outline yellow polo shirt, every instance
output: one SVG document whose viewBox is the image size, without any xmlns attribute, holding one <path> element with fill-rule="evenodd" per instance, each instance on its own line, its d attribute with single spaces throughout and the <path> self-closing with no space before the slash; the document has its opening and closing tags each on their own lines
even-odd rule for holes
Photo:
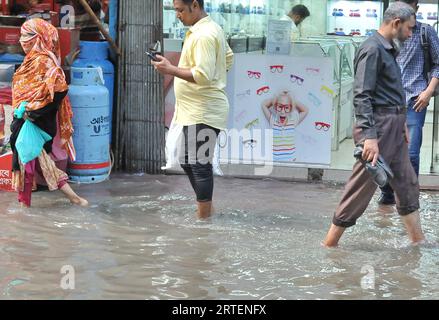
<svg viewBox="0 0 439 320">
<path fill-rule="evenodd" d="M 203 123 L 218 129 L 226 129 L 227 127 L 229 104 L 225 91 L 227 79 L 227 72 L 231 67 L 233 63 L 233 53 L 227 42 L 223 31 L 220 26 L 216 23 L 209 16 L 202 19 L 189 29 L 185 38 L 181 56 L 178 67 L 182 68 L 191 69 L 194 79 L 197 83 L 192 83 L 179 78 L 175 78 L 174 86 L 176 99 L 175 118 L 176 123 L 186 126 Z"/>
</svg>

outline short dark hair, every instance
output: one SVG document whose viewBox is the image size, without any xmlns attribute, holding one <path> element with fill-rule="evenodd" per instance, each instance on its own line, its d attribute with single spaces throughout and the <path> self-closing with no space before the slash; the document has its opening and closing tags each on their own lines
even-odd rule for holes
<svg viewBox="0 0 439 320">
<path fill-rule="evenodd" d="M 297 15 L 298 15 L 303 18 L 306 18 L 310 16 L 310 13 L 308 9 L 305 5 L 300 4 L 295 6 L 291 9 L 292 14 Z"/>
<path fill-rule="evenodd" d="M 197 1 L 201 9 L 204 9 L 204 0 L 182 0 L 185 4 L 189 6 L 195 1 Z"/>
</svg>

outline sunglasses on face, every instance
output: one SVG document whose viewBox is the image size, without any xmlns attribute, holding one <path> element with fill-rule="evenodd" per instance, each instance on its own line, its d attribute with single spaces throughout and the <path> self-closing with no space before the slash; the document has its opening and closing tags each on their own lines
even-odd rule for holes
<svg viewBox="0 0 439 320">
<path fill-rule="evenodd" d="M 248 71 L 247 70 L 248 77 L 251 78 L 260 79 L 261 75 L 261 73 L 260 72 Z"/>
<path fill-rule="evenodd" d="M 297 83 L 298 85 L 302 85 L 304 81 L 304 79 L 296 75 L 292 75 L 294 74 L 290 75 L 290 81 L 293 83 Z"/>
<path fill-rule="evenodd" d="M 262 95 L 264 93 L 268 93 L 270 90 L 269 86 L 265 86 L 263 87 L 262 87 L 256 91 L 257 95 Z"/>
<path fill-rule="evenodd" d="M 289 113 L 292 111 L 292 105 L 290 104 L 278 104 L 280 103 L 276 104 L 275 109 L 278 112 L 286 111 L 284 112 Z"/>
</svg>

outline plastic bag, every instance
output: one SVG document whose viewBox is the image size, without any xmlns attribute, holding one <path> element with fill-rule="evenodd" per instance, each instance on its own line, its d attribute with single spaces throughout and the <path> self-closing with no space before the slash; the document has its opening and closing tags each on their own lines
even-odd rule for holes
<svg viewBox="0 0 439 320">
<path fill-rule="evenodd" d="M 173 118 L 166 138 L 165 154 L 166 158 L 166 165 L 160 169 L 165 170 L 175 170 L 180 169 L 179 156 L 179 146 L 180 146 L 183 133 L 183 126 L 176 123 Z"/>
<path fill-rule="evenodd" d="M 219 176 L 223 176 L 224 174 L 220 167 L 220 147 L 218 139 L 215 148 L 214 155 L 212 163 L 213 169 L 213 174 Z"/>
<path fill-rule="evenodd" d="M 29 120 L 26 120 L 21 129 L 17 138 L 15 146 L 19 156 L 20 161 L 24 164 L 28 163 L 36 158 L 41 154 L 44 144 L 52 139 L 52 137 Z"/>
<path fill-rule="evenodd" d="M 172 119 L 169 130 L 167 134 L 165 147 L 166 165 L 160 169 L 165 170 L 181 170 L 179 159 L 180 153 L 181 152 L 180 147 L 182 145 L 183 133 L 183 125 L 178 124 Z M 214 156 L 212 161 L 213 171 L 214 175 L 222 176 L 224 175 L 220 167 L 219 155 L 220 151 L 219 143 L 218 140 L 215 147 Z"/>
</svg>

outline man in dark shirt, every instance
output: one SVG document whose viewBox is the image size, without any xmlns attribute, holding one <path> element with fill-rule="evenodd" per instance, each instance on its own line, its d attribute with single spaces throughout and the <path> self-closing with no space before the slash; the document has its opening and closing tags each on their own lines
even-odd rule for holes
<svg viewBox="0 0 439 320">
<path fill-rule="evenodd" d="M 415 23 L 415 11 L 405 3 L 397 2 L 390 5 L 384 15 L 384 21 L 378 32 L 363 43 L 356 56 L 354 64 L 355 68 L 354 101 L 356 120 L 354 131 L 354 138 L 356 145 L 363 145 L 362 159 L 375 165 L 380 154 L 389 165 L 394 174 L 394 178 L 390 180 L 390 184 L 395 191 L 397 198 L 397 209 L 406 227 L 410 240 L 414 243 L 418 243 L 424 240 L 419 214 L 419 186 L 417 176 L 410 162 L 407 141 L 405 95 L 402 83 L 401 74 L 396 58 L 400 44 L 411 36 Z M 353 169 L 353 173 L 347 184 L 340 203 L 334 215 L 331 227 L 323 244 L 328 247 L 337 246 L 345 228 L 355 225 L 357 219 L 363 214 L 375 192 L 377 187 L 372 178 L 361 161 L 357 161 Z"/>
<path fill-rule="evenodd" d="M 398 63 L 402 72 L 402 80 L 406 95 L 407 107 L 407 124 L 410 138 L 409 141 L 409 153 L 411 161 L 416 173 L 419 175 L 420 167 L 420 154 L 423 137 L 423 129 L 425 122 L 428 106 L 437 86 L 439 86 L 439 38 L 434 28 L 425 24 L 425 33 L 429 47 L 429 51 L 431 58 L 431 64 L 429 70 L 424 64 L 424 49 L 422 43 L 422 33 L 421 31 L 423 24 L 417 20 L 412 37 L 405 42 L 397 58 Z M 386 205 L 395 205 L 395 200 L 393 191 L 390 186 L 381 187 L 382 193 L 378 201 L 379 204 Z M 398 0 L 411 5 L 416 12 L 419 9 L 418 0 Z M 431 80 L 427 75 L 431 71 Z"/>
</svg>

